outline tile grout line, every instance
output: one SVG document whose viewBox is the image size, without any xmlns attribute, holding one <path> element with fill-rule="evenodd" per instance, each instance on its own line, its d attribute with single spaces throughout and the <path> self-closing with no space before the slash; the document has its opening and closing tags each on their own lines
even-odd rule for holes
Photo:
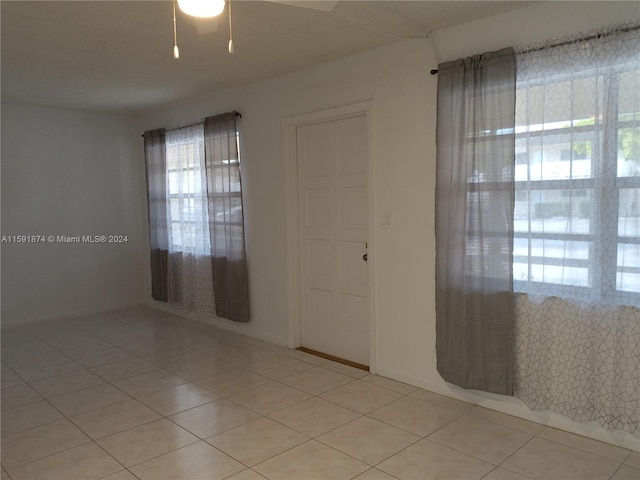
<svg viewBox="0 0 640 480">
<path fill-rule="evenodd" d="M 259 474 L 254 467 L 286 453 L 295 448 L 313 441 L 367 465 L 369 468 L 362 473 L 375 469 L 382 463 L 405 450 L 424 440 L 429 440 L 437 444 L 451 449 L 467 456 L 495 466 L 490 471 L 482 476 L 482 479 L 489 475 L 498 468 L 506 468 L 502 466 L 535 438 L 542 440 L 547 441 L 582 452 L 589 455 L 593 455 L 614 462 L 618 462 L 617 467 L 609 478 L 612 479 L 615 475 L 622 467 L 627 459 L 631 456 L 631 451 L 627 451 L 625 457 L 622 461 L 613 459 L 609 457 L 576 446 L 563 443 L 553 440 L 549 440 L 540 436 L 544 430 L 544 428 L 535 433 L 522 432 L 522 430 L 508 426 L 496 421 L 473 415 L 472 410 L 464 412 L 454 410 L 460 414 L 443 425 L 425 435 L 418 434 L 371 416 L 375 412 L 392 404 L 397 401 L 407 398 L 412 398 L 430 404 L 429 400 L 425 400 L 413 395 L 420 390 L 416 389 L 409 392 L 402 392 L 384 385 L 380 385 L 372 381 L 370 382 L 364 380 L 368 376 L 358 377 L 353 377 L 349 375 L 350 379 L 347 383 L 333 387 L 328 390 L 323 391 L 316 394 L 304 391 L 293 385 L 289 385 L 283 382 L 285 379 L 314 368 L 322 368 L 329 371 L 340 373 L 328 368 L 324 368 L 326 364 L 318 365 L 312 363 L 278 351 L 273 350 L 273 356 L 270 355 L 265 358 L 277 360 L 288 358 L 309 364 L 309 366 L 298 372 L 278 378 L 269 378 L 250 369 L 253 362 L 245 363 L 237 368 L 266 379 L 265 385 L 273 384 L 290 388 L 310 396 L 309 397 L 268 413 L 262 413 L 245 406 L 230 398 L 234 395 L 244 392 L 248 392 L 261 386 L 259 385 L 243 390 L 224 395 L 214 400 L 182 410 L 170 415 L 165 415 L 149 405 L 143 400 L 146 396 L 172 389 L 182 385 L 192 384 L 209 391 L 215 395 L 219 395 L 215 391 L 201 385 L 197 382 L 205 378 L 209 378 L 209 376 L 199 379 L 191 380 L 156 362 L 157 361 L 164 363 L 165 359 L 158 357 L 151 359 L 144 357 L 138 353 L 134 353 L 135 349 L 132 345 L 129 346 L 132 350 L 122 347 L 114 341 L 115 336 L 110 337 L 112 340 L 106 340 L 99 335 L 89 332 L 86 327 L 79 331 L 89 336 L 106 342 L 123 351 L 140 359 L 151 363 L 156 369 L 151 372 L 160 371 L 167 372 L 180 378 L 186 382 L 178 385 L 165 387 L 142 395 L 134 396 L 113 383 L 124 379 L 133 378 L 140 375 L 145 375 L 150 372 L 143 373 L 110 381 L 102 377 L 72 358 L 57 347 L 52 345 L 53 340 L 44 340 L 36 334 L 28 333 L 26 335 L 39 341 L 44 345 L 78 365 L 85 371 L 98 376 L 104 383 L 95 386 L 84 388 L 73 392 L 69 392 L 60 395 L 70 394 L 80 392 L 103 385 L 107 385 L 125 394 L 129 398 L 101 408 L 105 408 L 122 403 L 131 399 L 142 405 L 157 414 L 159 418 L 151 420 L 99 438 L 93 439 L 76 424 L 71 420 L 71 416 L 68 416 L 50 402 L 61 395 L 48 398 L 43 397 L 38 391 L 9 365 L 3 361 L 3 366 L 16 375 L 18 379 L 23 380 L 24 383 L 15 386 L 25 385 L 34 390 L 41 398 L 38 402 L 43 401 L 61 415 L 62 419 L 54 420 L 16 433 L 26 432 L 33 429 L 50 424 L 63 419 L 67 421 L 85 435 L 89 440 L 79 445 L 65 449 L 65 450 L 44 456 L 34 461 L 38 461 L 69 450 L 92 443 L 96 445 L 119 465 L 123 467 L 123 471 L 127 471 L 133 475 L 133 473 L 98 443 L 102 439 L 148 425 L 155 422 L 163 420 L 167 420 L 177 427 L 196 437 L 191 443 L 163 454 L 159 454 L 150 459 L 147 459 L 133 466 L 154 460 L 166 454 L 180 450 L 196 443 L 202 442 L 206 444 L 249 469 Z M 456 448 L 441 444 L 436 441 L 429 438 L 432 435 L 464 417 L 469 416 L 492 425 L 495 425 L 528 435 L 530 437 L 522 445 L 496 465 L 488 461 L 461 451 Z M 208 440 L 215 436 L 246 425 L 252 422 L 266 419 L 300 434 L 307 438 L 303 442 L 289 448 L 275 455 L 273 455 L 252 467 L 237 459 L 232 455 L 226 453 L 217 447 L 209 443 Z M 414 442 L 373 465 L 371 465 L 344 451 L 318 440 L 321 436 L 341 428 L 363 418 L 371 419 L 393 428 L 415 435 L 417 438 Z M 197 435 L 173 421 L 169 417 L 213 403 L 222 400 L 226 400 L 257 414 L 258 418 L 250 420 L 226 429 L 204 438 Z M 311 436 L 299 431 L 298 430 L 270 417 L 270 416 L 286 409 L 300 404 L 312 399 L 316 399 L 324 401 L 334 406 L 351 411 L 358 416 L 338 426 L 332 428 L 325 432 Z M 372 410 L 365 413 L 361 413 L 322 397 L 323 395 L 351 384 L 359 380 L 370 386 L 384 389 L 393 392 L 399 396 L 380 405 Z M 185 346 L 177 348 L 176 351 L 184 350 L 186 352 L 191 352 L 203 355 L 217 360 L 218 358 L 202 351 L 204 347 L 201 349 L 189 346 L 195 336 L 191 334 L 186 333 L 190 331 L 186 328 L 184 328 L 185 336 L 181 337 L 179 345 Z M 160 325 L 167 328 L 162 330 L 162 336 L 177 326 L 172 323 L 167 323 L 162 319 L 154 319 L 151 323 Z M 237 334 L 230 334 L 224 337 L 224 340 L 229 346 L 234 347 L 234 338 Z M 143 326 L 147 324 L 147 318 L 139 322 L 140 325 L 134 325 L 139 331 L 144 332 Z M 253 346 L 248 344 L 240 343 L 240 345 L 246 346 L 248 352 Z M 118 320 L 125 328 L 127 325 L 124 320 Z M 29 405 L 36 402 L 28 402 L 17 407 Z M 263 349 L 262 345 L 256 344 L 255 348 Z M 255 364 L 259 365 L 262 360 L 256 359 Z M 109 365 L 118 362 L 109 362 L 102 365 Z M 176 365 L 179 365 L 179 360 L 175 360 Z M 29 461 L 19 465 L 24 465 L 30 463 Z M 180 358 L 180 354 L 176 354 L 176 358 Z M 46 333 L 39 333 L 45 337 Z M 54 378 L 59 375 L 45 378 Z M 78 335 L 79 341 L 82 335 Z M 68 348 L 72 348 L 72 342 Z M 187 359 L 182 363 L 188 363 Z M 626 451 L 623 447 L 617 447 Z M 170 351 L 169 356 L 174 354 Z M 88 411 L 98 410 L 92 409 Z M 5 468 L 5 473 L 8 475 Z"/>
</svg>

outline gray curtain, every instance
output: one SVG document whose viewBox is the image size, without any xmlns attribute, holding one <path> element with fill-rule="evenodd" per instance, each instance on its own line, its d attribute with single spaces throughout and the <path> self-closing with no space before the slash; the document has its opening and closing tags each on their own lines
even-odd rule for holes
<svg viewBox="0 0 640 480">
<path fill-rule="evenodd" d="M 168 302 L 168 244 L 167 221 L 167 199 L 166 166 L 165 129 L 151 130 L 144 133 L 144 147 L 145 151 L 147 184 L 151 266 L 152 296 L 155 300 Z"/>
<path fill-rule="evenodd" d="M 509 48 L 438 65 L 437 133 L 436 230 L 436 336 L 437 368 L 443 379 L 460 387 L 513 395 L 514 305 L 512 279 L 514 182 L 514 137 L 516 66 L 514 50 Z"/>
<path fill-rule="evenodd" d="M 233 320 L 247 322 L 249 318 L 248 278 L 244 231 L 244 222 L 236 119 L 239 114 L 235 112 L 205 118 L 205 158 L 211 239 L 211 244 L 216 315 Z"/>
</svg>

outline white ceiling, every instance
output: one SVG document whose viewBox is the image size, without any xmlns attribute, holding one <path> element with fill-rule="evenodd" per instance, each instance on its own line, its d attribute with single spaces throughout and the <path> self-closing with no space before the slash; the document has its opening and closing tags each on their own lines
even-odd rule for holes
<svg viewBox="0 0 640 480">
<path fill-rule="evenodd" d="M 227 51 L 229 30 L 226 10 L 219 20 L 216 32 L 199 35 L 194 20 L 178 11 L 177 25 L 180 60 L 173 60 L 172 1 L 11 1 L 1 0 L 1 86 L 2 102 L 96 110 L 123 113 L 135 113 L 153 107 L 171 104 L 216 89 L 265 79 L 409 38 L 424 37 L 430 32 L 528 5 L 535 2 L 519 1 L 339 1 L 330 12 L 266 1 L 232 0 L 233 28 L 235 52 L 232 56 Z"/>
</svg>

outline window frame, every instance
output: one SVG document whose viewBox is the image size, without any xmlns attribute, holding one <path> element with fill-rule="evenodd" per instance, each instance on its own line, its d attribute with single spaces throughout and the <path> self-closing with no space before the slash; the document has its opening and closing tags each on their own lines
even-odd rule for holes
<svg viewBox="0 0 640 480">
<path fill-rule="evenodd" d="M 211 191 L 206 186 L 209 175 L 217 179 L 216 174 L 210 175 L 216 170 L 225 171 L 226 165 L 206 165 L 204 130 L 202 137 L 191 141 L 177 142 L 173 143 L 165 142 L 165 148 L 167 159 L 166 165 L 167 191 L 167 221 L 170 231 L 169 237 L 170 251 L 203 256 L 212 256 L 213 240 L 211 236 L 211 226 L 216 225 L 228 227 L 234 231 L 239 229 L 243 232 L 244 224 L 242 189 L 239 177 L 237 185 L 232 190 L 219 192 Z M 171 199 L 178 199 L 182 201 L 191 199 L 195 203 L 205 198 L 208 222 L 207 227 L 210 233 L 209 246 L 205 250 L 200 251 L 194 247 L 185 246 L 185 243 L 179 244 L 174 243 L 174 237 L 171 233 L 176 225 L 181 231 L 180 226 L 185 224 L 196 225 L 201 223 L 197 220 L 174 220 L 171 215 Z M 202 156 L 200 164 L 202 165 L 202 173 L 205 177 L 204 189 L 197 192 L 186 193 L 182 192 L 172 193 L 170 186 L 171 173 L 183 173 L 187 171 L 198 172 L 198 165 L 193 164 L 183 167 L 171 167 L 170 152 L 172 148 L 182 148 L 193 149 L 196 142 L 201 143 L 200 151 Z M 212 203 L 219 199 L 239 199 L 242 216 L 238 221 L 232 221 L 227 219 L 234 217 L 224 209 L 225 214 L 222 220 L 218 220 L 215 215 L 211 217 Z M 240 131 L 236 129 L 237 158 L 223 159 L 222 162 L 237 163 L 239 171 L 241 169 L 240 138 Z M 187 235 L 183 230 L 180 237 Z M 198 155 L 198 152 L 190 152 L 194 155 Z M 229 210 L 233 209 L 229 201 Z M 208 172 L 209 168 L 213 172 Z"/>
<path fill-rule="evenodd" d="M 618 266 L 618 251 L 622 244 L 640 245 L 640 236 L 621 236 L 619 230 L 620 191 L 625 188 L 640 188 L 640 176 L 619 176 L 618 171 L 619 130 L 633 126 L 633 120 L 619 120 L 619 84 L 621 73 L 640 70 L 640 66 L 624 67 L 611 69 L 605 73 L 589 71 L 577 76 L 557 75 L 557 83 L 592 77 L 602 77 L 602 82 L 611 82 L 610 95 L 600 119 L 592 124 L 574 125 L 580 119 L 568 118 L 569 125 L 548 129 L 542 124 L 539 129 L 530 130 L 531 125 L 515 127 L 516 145 L 518 140 L 554 135 L 569 135 L 572 152 L 574 144 L 573 137 L 577 134 L 591 134 L 591 173 L 589 178 L 567 179 L 548 179 L 530 180 L 530 170 L 526 180 L 514 180 L 516 192 L 541 192 L 546 190 L 581 189 L 592 191 L 594 200 L 598 197 L 598 192 L 603 189 L 613 192 L 615 198 L 608 202 L 595 202 L 599 211 L 591 213 L 589 233 L 554 233 L 531 231 L 531 215 L 528 215 L 529 227 L 526 231 L 514 231 L 514 247 L 513 264 L 522 263 L 527 265 L 528 280 L 516 279 L 514 267 L 514 286 L 516 291 L 527 293 L 535 292 L 551 296 L 573 296 L 581 298 L 589 297 L 621 303 L 627 303 L 629 296 L 640 299 L 640 291 L 619 290 L 617 283 L 618 272 L 640 273 L 640 267 L 630 267 Z M 587 286 L 570 285 L 530 280 L 533 265 L 554 265 L 575 266 L 587 269 Z M 589 243 L 588 259 L 564 259 L 532 255 L 532 244 L 534 240 L 584 241 Z M 602 232 L 615 232 L 616 248 L 602 248 Z M 516 255 L 515 248 L 516 239 L 528 239 L 527 255 Z M 516 93 L 535 86 L 537 82 L 532 81 L 516 89 Z M 531 164 L 530 157 L 526 163 L 528 171 Z M 528 196 L 529 210 L 531 214 L 531 200 Z M 594 278 L 599 278 L 600 282 L 594 282 Z M 570 162 L 576 160 L 572 155 Z M 526 189 L 517 187 L 527 185 Z M 614 172 L 610 176 L 605 172 Z M 632 114 L 639 115 L 639 111 Z"/>
<path fill-rule="evenodd" d="M 187 157 L 198 155 L 196 148 L 200 151 L 203 156 L 200 163 L 204 166 L 204 133 L 201 138 L 192 138 L 187 141 L 177 142 L 170 142 L 165 140 L 166 163 L 167 205 L 167 223 L 169 230 L 168 240 L 170 247 L 169 252 L 178 252 L 184 254 L 203 256 L 210 255 L 210 241 L 207 249 L 206 245 L 201 250 L 193 246 L 189 246 L 184 242 L 178 244 L 174 242 L 173 230 L 177 226 L 181 232 L 180 236 L 184 241 L 184 237 L 189 234 L 179 227 L 183 225 L 197 225 L 201 222 L 191 219 L 188 220 L 181 216 L 177 221 L 171 216 L 172 208 L 172 200 L 180 200 L 182 203 L 185 200 L 192 200 L 194 204 L 204 198 L 206 198 L 206 184 L 204 190 L 185 193 L 183 190 L 176 193 L 172 193 L 171 186 L 171 173 L 177 173 L 182 174 L 187 171 L 196 173 L 199 170 L 198 165 L 192 163 L 185 166 L 174 165 L 177 161 L 171 162 L 172 154 L 179 155 L 178 151 L 172 153 L 172 149 L 178 150 L 182 147 L 192 152 L 187 151 Z M 189 218 L 194 213 L 193 210 L 189 210 Z M 200 144 L 198 149 L 195 145 Z M 206 173 L 203 171 L 201 175 Z"/>
</svg>

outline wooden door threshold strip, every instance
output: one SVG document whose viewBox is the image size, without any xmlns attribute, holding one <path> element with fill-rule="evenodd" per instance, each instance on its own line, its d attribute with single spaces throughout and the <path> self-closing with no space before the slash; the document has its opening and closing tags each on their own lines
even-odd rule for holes
<svg viewBox="0 0 640 480">
<path fill-rule="evenodd" d="M 329 360 L 349 366 L 362 370 L 369 372 L 370 370 L 368 366 L 355 362 L 321 352 L 304 347 L 299 347 L 295 349 L 297 350 Z"/>
</svg>

